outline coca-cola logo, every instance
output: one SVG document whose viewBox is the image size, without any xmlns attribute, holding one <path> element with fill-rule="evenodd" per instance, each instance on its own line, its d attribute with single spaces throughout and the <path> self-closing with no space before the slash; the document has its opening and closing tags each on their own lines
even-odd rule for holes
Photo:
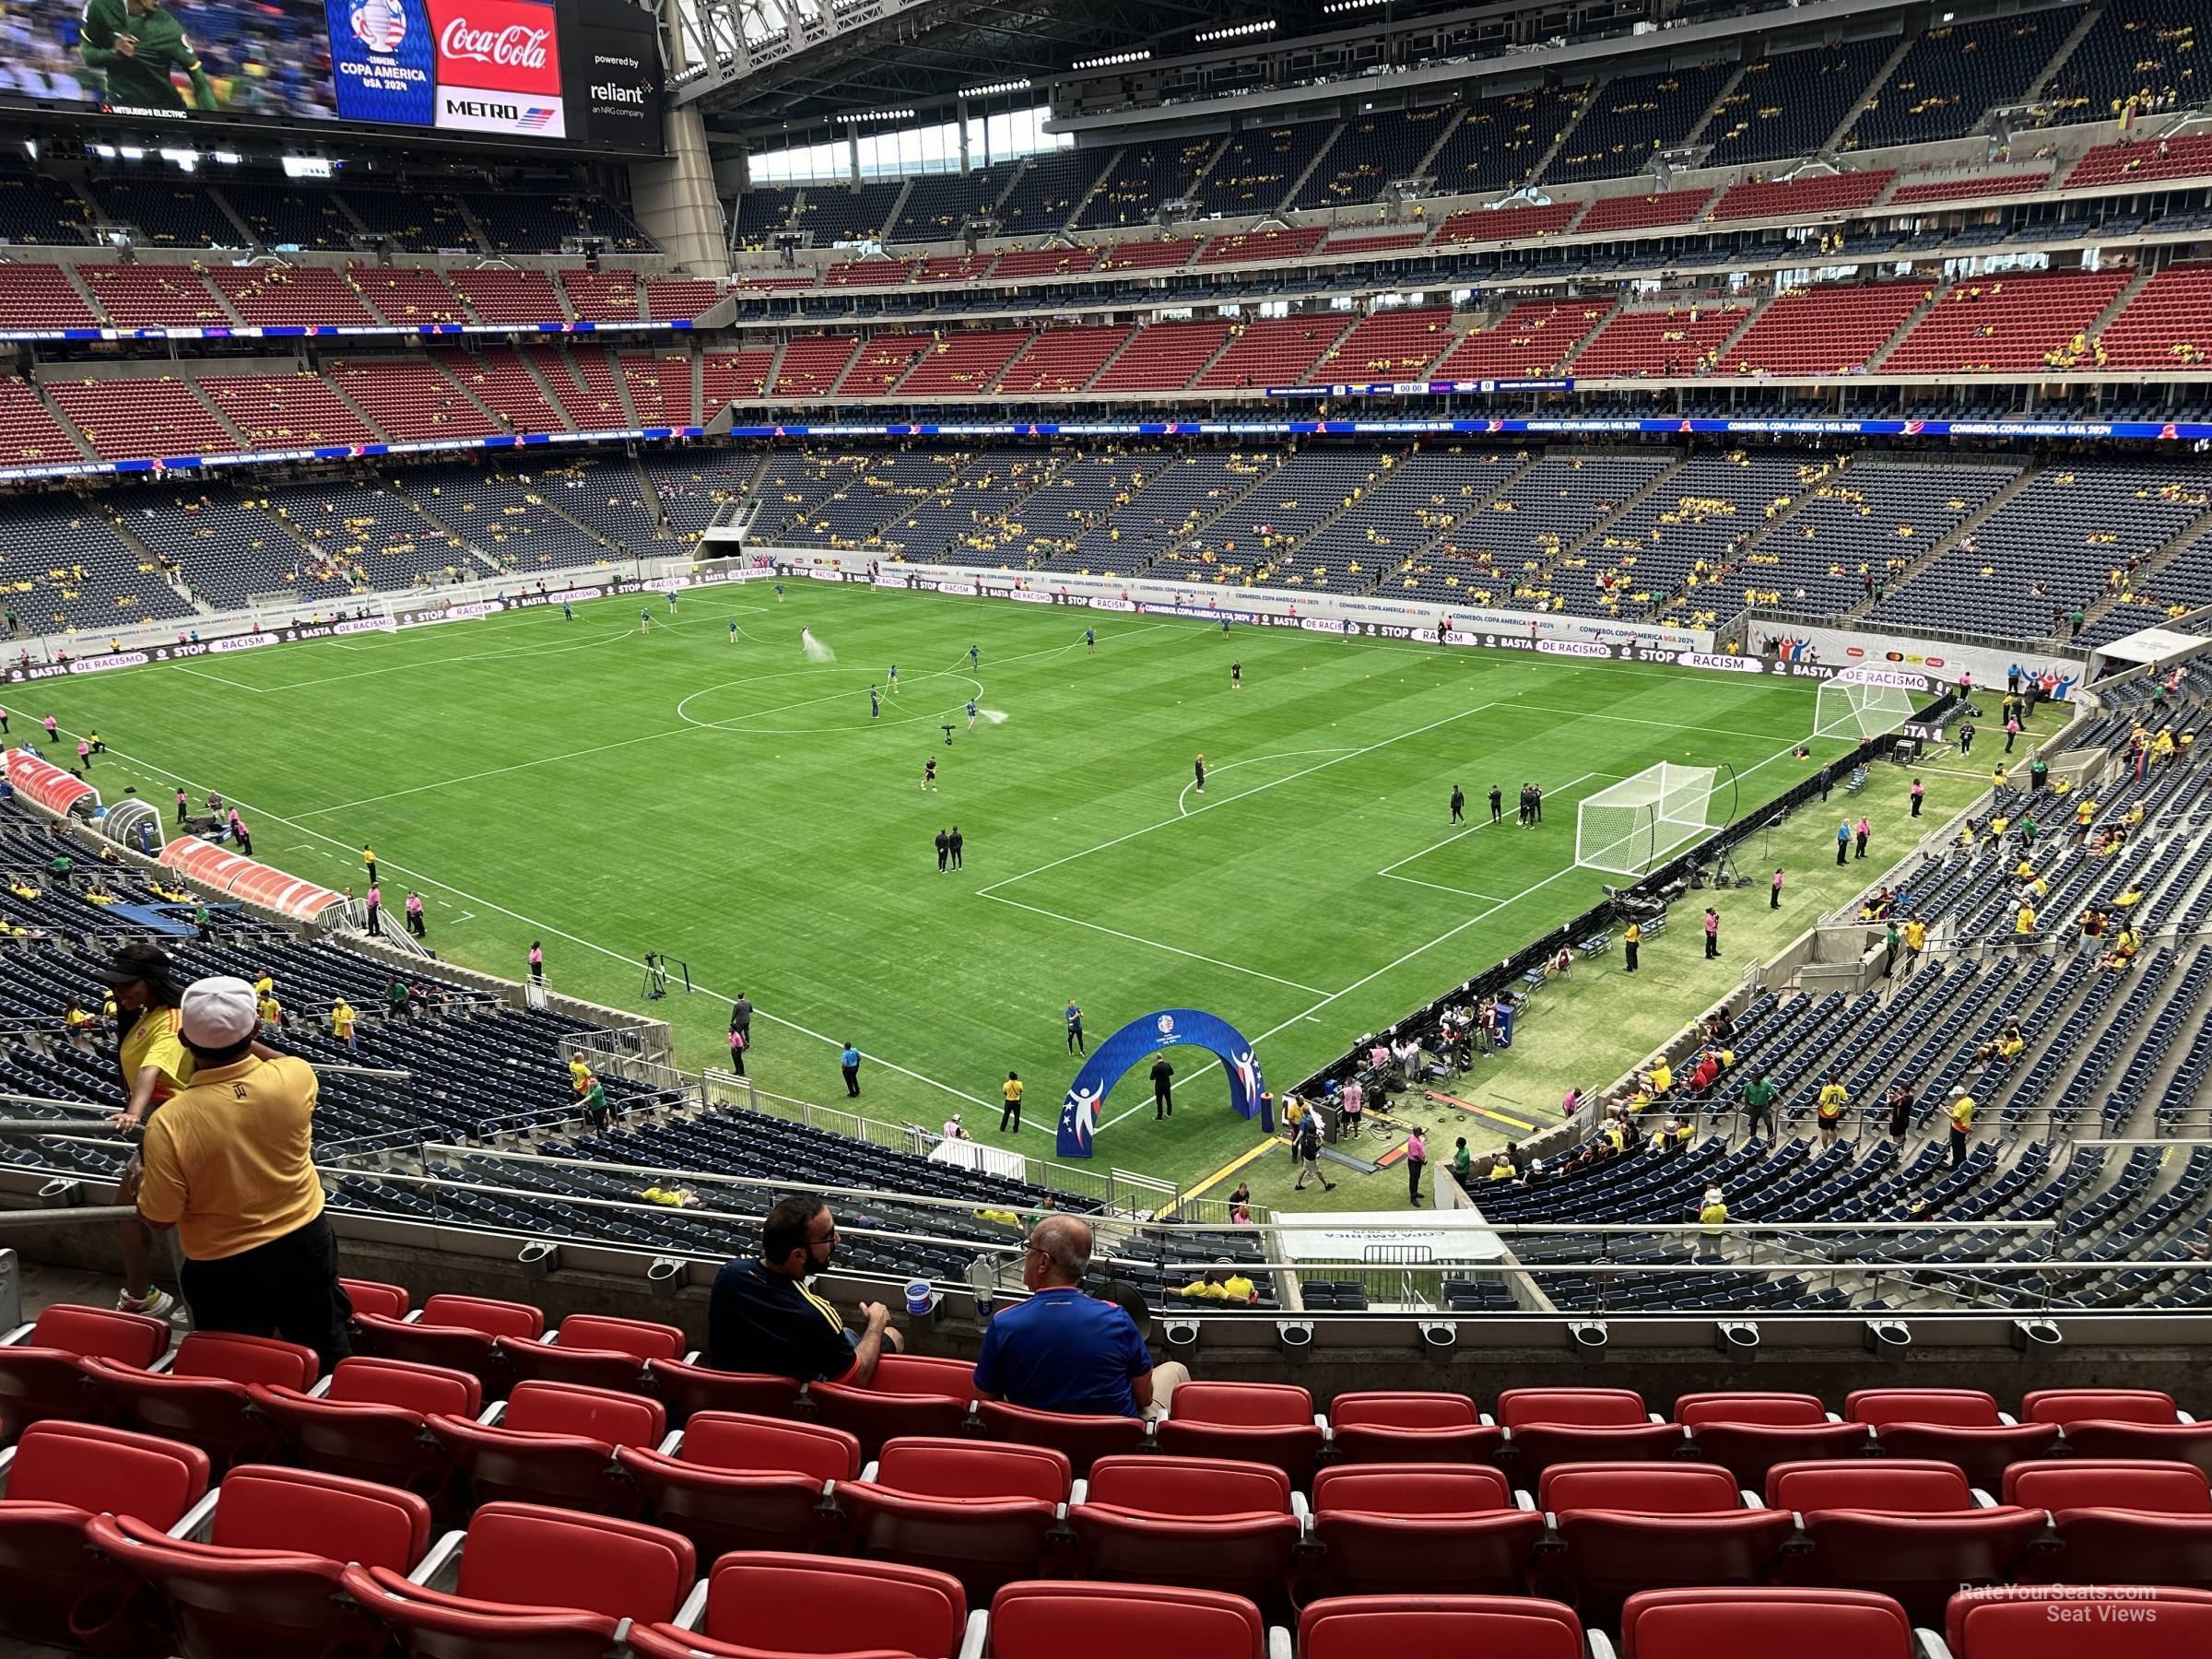
<svg viewBox="0 0 2212 1659">
<path fill-rule="evenodd" d="M 552 31 L 512 24 L 499 29 L 473 29 L 465 17 L 455 17 L 447 22 L 440 37 L 441 50 L 446 57 L 530 69 L 545 68 Z"/>
</svg>

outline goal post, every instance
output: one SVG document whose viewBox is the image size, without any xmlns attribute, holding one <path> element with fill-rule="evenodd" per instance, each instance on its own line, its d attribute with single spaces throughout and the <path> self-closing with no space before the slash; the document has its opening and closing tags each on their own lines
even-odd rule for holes
<svg viewBox="0 0 2212 1659">
<path fill-rule="evenodd" d="M 1876 671 L 1849 670 L 1820 685 L 1817 695 L 1815 736 L 1856 743 L 1898 731 L 1912 719 L 1914 710 L 1909 694 L 1900 686 L 1877 682 L 1869 677 Z"/>
<path fill-rule="evenodd" d="M 1660 762 L 1583 799 L 1578 808 L 1576 863 L 1581 865 L 1624 875 L 1641 875 L 1685 844 L 1700 839 L 1714 827 L 1710 820 L 1717 769 Z"/>
</svg>

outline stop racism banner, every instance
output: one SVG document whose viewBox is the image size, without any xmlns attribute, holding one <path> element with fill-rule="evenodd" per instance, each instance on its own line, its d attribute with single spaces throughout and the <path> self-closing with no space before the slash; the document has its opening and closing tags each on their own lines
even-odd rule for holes
<svg viewBox="0 0 2212 1659">
<path fill-rule="evenodd" d="M 537 0 L 329 0 L 328 15 L 340 114 L 342 118 L 511 135 L 560 137 L 568 135 L 555 8 Z"/>
</svg>

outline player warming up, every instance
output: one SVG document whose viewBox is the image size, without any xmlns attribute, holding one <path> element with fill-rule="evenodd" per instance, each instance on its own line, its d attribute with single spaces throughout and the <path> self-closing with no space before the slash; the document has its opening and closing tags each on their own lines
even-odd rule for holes
<svg viewBox="0 0 2212 1659">
<path fill-rule="evenodd" d="M 1096 641 L 1095 629 L 1087 628 L 1084 636 L 1088 654 L 1095 654 Z"/>
<path fill-rule="evenodd" d="M 1230 680 L 1232 690 L 1241 689 L 1241 665 L 1240 660 L 1231 663 L 1230 673 Z"/>
<path fill-rule="evenodd" d="M 1202 752 L 1195 757 L 1194 767 L 1196 793 L 1203 794 L 1205 787 L 1206 771 L 1206 758 Z"/>
<path fill-rule="evenodd" d="M 877 687 L 872 683 L 869 688 L 871 709 L 871 719 L 880 718 L 881 699 Z"/>
<path fill-rule="evenodd" d="M 899 690 L 899 672 L 895 663 L 889 665 L 888 675 L 888 690 L 892 695 L 897 695 Z"/>
<path fill-rule="evenodd" d="M 672 616 L 677 609 L 677 594 L 672 589 L 667 592 L 665 595 L 668 611 Z"/>
<path fill-rule="evenodd" d="M 728 642 L 733 645 L 736 643 L 738 629 L 738 625 L 733 618 L 728 625 Z"/>
<path fill-rule="evenodd" d="M 649 609 L 641 608 L 641 633 L 649 636 L 652 625 L 652 617 Z"/>
<path fill-rule="evenodd" d="M 937 792 L 936 760 L 934 756 L 925 760 L 925 768 L 920 787 L 926 792 Z"/>
</svg>

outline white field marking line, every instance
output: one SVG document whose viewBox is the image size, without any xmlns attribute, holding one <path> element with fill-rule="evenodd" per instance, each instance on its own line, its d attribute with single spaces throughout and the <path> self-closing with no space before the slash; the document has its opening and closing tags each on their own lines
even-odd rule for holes
<svg viewBox="0 0 2212 1659">
<path fill-rule="evenodd" d="M 1486 893 L 1382 871 L 1377 874 L 1382 877 L 1413 884 L 1489 902 L 1499 902 L 1497 896 Z"/>
<path fill-rule="evenodd" d="M 182 664 L 172 665 L 181 672 L 255 695 L 265 695 L 264 688 L 256 687 L 197 669 Z"/>
<path fill-rule="evenodd" d="M 1390 876 L 1403 865 L 1449 845 L 1482 829 L 1501 827 L 1503 820 L 1486 820 L 1466 826 L 1441 841 L 1382 867 L 1377 874 L 1381 876 Z M 1595 772 L 1586 772 L 1557 788 L 1556 793 L 1564 794 L 1594 777 L 1613 775 Z"/>
<path fill-rule="evenodd" d="M 343 674 L 286 683 L 266 688 L 268 693 L 286 693 L 358 678 L 405 671 L 418 672 L 447 667 L 482 660 L 500 660 L 522 656 L 540 657 L 594 648 L 632 636 L 638 629 L 624 629 L 565 645 L 518 644 L 491 651 L 391 665 Z"/>
<path fill-rule="evenodd" d="M 712 730 L 747 735 L 746 726 L 696 720 L 683 712 L 685 703 L 709 691 L 816 672 L 822 665 L 740 677 L 720 682 L 688 694 L 677 704 L 677 714 L 686 724 L 565 753 L 458 776 L 303 812 L 300 818 L 324 816 L 538 767 L 556 764 L 695 730 Z M 756 711 L 735 718 L 749 719 L 854 695 L 849 692 L 839 693 Z"/>
<path fill-rule="evenodd" d="M 1463 720 L 1499 705 L 1484 702 L 1363 747 L 1345 749 L 1337 756 L 1245 791 L 1206 804 L 1188 813 L 1164 818 L 1083 850 L 1066 854 L 978 889 L 977 896 L 989 897 L 997 888 L 1011 885 L 1065 864 L 1084 858 L 1157 830 L 1288 782 L 1412 736 Z"/>
<path fill-rule="evenodd" d="M 1253 1048 L 1302 1020 L 1309 1020 L 1325 1007 L 1442 944 L 1494 914 L 1564 877 L 1581 872 L 1584 866 L 1571 863 L 1560 870 L 1535 882 L 1511 898 L 1498 900 L 1423 945 L 1418 947 L 1337 992 L 1327 994 L 1303 1011 L 1274 1026 L 1253 1041 Z M 1139 1102 L 1097 1126 L 1101 1131 L 1151 1103 L 1147 1100 Z M 1218 1065 L 1218 1060 L 1209 1061 L 1181 1080 L 1186 1083 Z"/>
<path fill-rule="evenodd" d="M 1750 732 L 1731 728 L 1689 724 L 1675 722 L 1609 714 L 1582 711 L 1556 710 L 1544 705 L 1525 704 L 1515 699 L 1516 705 L 1535 709 L 1571 719 L 1584 719 L 1656 726 L 1676 731 L 1705 733 L 1759 739 L 1772 737 L 1772 732 Z"/>
<path fill-rule="evenodd" d="M 1318 995 L 1323 994 L 1319 988 L 1135 935 L 994 894 L 983 894 L 992 900 L 1155 949 L 1261 979 Z"/>
<path fill-rule="evenodd" d="M 1218 773 L 1243 766 L 1277 759 L 1299 758 L 1320 754 L 1341 754 L 1350 752 L 1347 747 L 1337 747 L 1295 751 L 1283 751 L 1273 754 L 1251 757 L 1244 759 L 1227 763 L 1214 770 Z M 1185 802 L 1191 790 L 1197 785 L 1194 776 L 1193 781 L 1184 784 L 1177 798 L 1178 811 L 1183 816 L 1190 816 Z"/>
<path fill-rule="evenodd" d="M 644 962 L 484 898 L 429 877 L 427 873 L 387 860 L 380 860 L 380 867 L 417 877 L 419 885 L 437 888 L 525 924 L 535 934 L 558 938 L 629 966 L 642 969 Z M 863 1050 L 865 1059 L 982 1108 L 1003 1103 L 988 1100 Z M 318 830 L 233 795 L 232 802 L 269 822 L 285 825 L 335 847 L 351 847 Z M 116 758 L 195 791 L 203 785 L 144 759 L 115 750 Z M 796 1022 L 756 1007 L 756 1015 L 828 1046 L 841 1047 L 841 1043 Z M 695 992 L 724 1000 L 734 999 L 695 982 Z M 1047 1134 L 1056 1134 L 1056 1124 L 1051 1127 L 1037 1122 L 1029 1125 Z"/>
<path fill-rule="evenodd" d="M 1302 1020 L 1312 1019 L 1321 1009 L 1351 994 L 1500 912 L 1559 880 L 1585 868 L 1578 863 L 1570 863 L 1559 871 L 1534 883 L 1511 898 L 1497 901 L 1434 938 L 1339 991 L 1322 998 L 1309 1008 L 1275 1026 L 1253 1040 L 1253 1048 Z M 1740 778 L 1795 751 L 1794 743 L 1736 774 Z M 1149 1102 L 1141 1101 L 1097 1126 L 1100 1131 L 1112 1125 Z M 1189 1081 L 1219 1065 L 1218 1061 L 1209 1061 L 1182 1080 Z"/>
</svg>

